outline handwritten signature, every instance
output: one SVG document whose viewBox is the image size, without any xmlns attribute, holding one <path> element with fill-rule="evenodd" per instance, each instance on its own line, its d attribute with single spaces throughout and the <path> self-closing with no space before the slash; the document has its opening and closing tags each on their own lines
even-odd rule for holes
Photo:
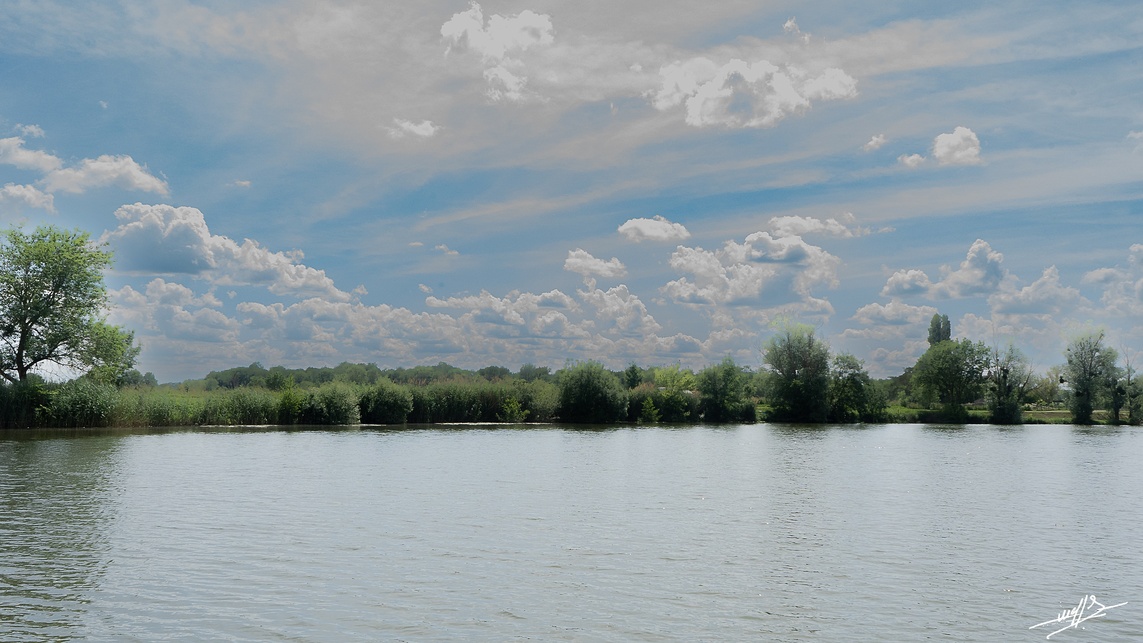
<svg viewBox="0 0 1143 643">
<path fill-rule="evenodd" d="M 1028 629 L 1033 629 L 1055 624 L 1066 623 L 1066 625 L 1048 634 L 1046 638 L 1050 639 L 1054 635 L 1071 628 L 1077 628 L 1082 623 L 1091 619 L 1106 616 L 1106 611 L 1127 604 L 1127 602 L 1106 606 L 1098 602 L 1095 595 L 1085 595 L 1076 607 L 1060 612 L 1057 618 L 1034 625 Z"/>
</svg>

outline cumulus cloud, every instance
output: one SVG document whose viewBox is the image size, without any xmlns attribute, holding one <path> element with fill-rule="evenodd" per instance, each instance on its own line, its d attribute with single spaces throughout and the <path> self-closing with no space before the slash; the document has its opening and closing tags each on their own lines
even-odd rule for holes
<svg viewBox="0 0 1143 643">
<path fill-rule="evenodd" d="M 777 305 L 799 300 L 803 303 L 809 301 L 811 289 L 816 285 L 836 286 L 840 260 L 821 248 L 807 243 L 799 236 L 781 236 L 762 231 L 747 236 L 743 243 L 728 241 L 718 251 L 707 251 L 700 247 L 679 246 L 668 261 L 672 268 L 687 275 L 666 284 L 660 291 L 676 302 L 690 304 L 760 304 L 765 290 L 772 290 L 770 303 Z"/>
<path fill-rule="evenodd" d="M 40 126 L 32 124 L 28 125 L 22 124 L 16 124 L 16 130 L 18 131 L 24 136 L 31 138 L 41 138 L 45 136 L 45 131 Z"/>
<path fill-rule="evenodd" d="M 626 268 L 620 260 L 614 257 L 609 260 L 603 260 L 595 257 L 583 249 L 578 248 L 569 252 L 564 264 L 564 270 L 577 273 L 585 277 L 597 276 L 607 278 L 618 278 L 626 275 Z"/>
<path fill-rule="evenodd" d="M 873 303 L 860 307 L 853 316 L 854 320 L 862 324 L 877 326 L 885 325 L 896 326 L 916 326 L 928 323 L 932 316 L 937 313 L 937 309 L 930 306 L 914 306 L 895 299 L 888 304 Z"/>
<path fill-rule="evenodd" d="M 1003 255 L 995 250 L 985 241 L 977 239 L 970 247 L 965 259 L 956 269 L 945 269 L 944 277 L 934 283 L 924 271 L 915 269 L 899 270 L 890 277 L 880 293 L 884 296 L 924 295 L 930 298 L 959 298 L 992 294 L 1000 288 L 1002 283 L 1009 279 L 1008 271 L 1002 265 Z"/>
<path fill-rule="evenodd" d="M 1126 266 L 1101 268 L 1086 273 L 1083 278 L 1083 283 L 1096 285 L 1102 288 L 1101 303 L 1107 312 L 1117 316 L 1134 317 L 1143 316 L 1143 244 L 1135 244 L 1129 247 Z"/>
<path fill-rule="evenodd" d="M 196 275 L 221 285 L 263 285 L 275 294 L 314 295 L 340 301 L 352 299 L 349 294 L 337 289 L 324 272 L 300 264 L 301 253 L 271 252 L 249 238 L 240 244 L 227 237 L 210 234 L 202 212 L 194 208 L 165 205 L 146 205 L 138 203 L 120 207 L 115 214 L 120 223 L 116 229 L 105 234 L 102 238 L 117 249 L 117 266 L 124 270 L 165 274 L 181 274 Z"/>
<path fill-rule="evenodd" d="M 690 232 L 681 224 L 672 222 L 661 216 L 657 215 L 650 219 L 644 218 L 635 218 L 629 220 L 618 227 L 618 232 L 631 241 L 640 242 L 645 240 L 654 241 L 680 241 L 691 237 Z"/>
<path fill-rule="evenodd" d="M 876 134 L 867 143 L 863 145 L 863 150 L 868 151 L 873 151 L 879 149 L 888 141 L 884 134 Z"/>
<path fill-rule="evenodd" d="M 661 83 L 651 102 L 658 110 L 667 110 L 684 103 L 687 124 L 698 127 L 712 126 L 761 128 L 771 127 L 787 116 L 800 113 L 810 108 L 813 102 L 851 98 L 857 95 L 856 81 L 840 69 L 831 67 L 814 74 L 793 65 L 776 65 L 766 60 L 759 60 L 752 63 L 735 58 L 721 65 L 703 56 L 665 65 L 660 69 Z"/>
<path fill-rule="evenodd" d="M 45 210 L 49 212 L 54 212 L 54 196 L 43 192 L 33 186 L 13 184 L 9 183 L 0 188 L 0 204 L 12 204 L 18 209 L 25 207 L 31 207 Z"/>
<path fill-rule="evenodd" d="M 925 157 L 919 154 L 912 154 L 910 155 L 902 155 L 898 157 L 898 163 L 911 169 L 921 166 L 925 161 Z"/>
<path fill-rule="evenodd" d="M 62 166 L 62 161 L 54 155 L 38 150 L 30 150 L 24 147 L 25 140 L 19 136 L 0 139 L 0 163 L 14 166 L 20 169 L 35 170 L 44 173 L 52 172 Z"/>
<path fill-rule="evenodd" d="M 973 165 L 981 163 L 980 155 L 981 145 L 977 135 L 970 129 L 959 125 L 953 132 L 940 134 L 934 140 L 932 152 L 933 156 L 940 165 Z"/>
<path fill-rule="evenodd" d="M 1045 269 L 1040 278 L 1024 288 L 999 291 L 990 296 L 988 301 L 993 312 L 1000 314 L 1028 314 L 1051 315 L 1074 309 L 1083 299 L 1078 289 L 1061 284 L 1058 270 L 1054 265 Z"/>
<path fill-rule="evenodd" d="M 48 173 L 44 179 L 45 189 L 50 192 L 61 191 L 76 193 L 81 193 L 92 187 L 115 185 L 128 189 L 157 193 L 165 195 L 169 192 L 166 182 L 156 177 L 129 156 L 122 155 L 116 156 L 102 155 L 94 159 L 83 159 L 77 167 L 56 169 Z"/>
<path fill-rule="evenodd" d="M 440 34 L 449 44 L 445 54 L 454 50 L 475 52 L 481 56 L 485 68 L 483 74 L 488 84 L 487 95 L 494 100 L 520 101 L 527 97 L 524 90 L 528 79 L 519 69 L 524 65 L 518 56 L 529 49 L 551 45 L 554 40 L 554 31 L 550 16 L 527 10 L 513 16 L 493 15 L 486 22 L 480 5 L 473 0 L 467 11 L 455 14 L 441 26 Z"/>
<path fill-rule="evenodd" d="M 871 233 L 870 228 L 856 226 L 856 218 L 852 213 L 846 212 L 841 215 L 840 220 L 836 218 L 823 219 L 791 215 L 771 218 L 769 224 L 772 230 L 779 236 L 803 236 L 809 234 L 822 234 L 845 238 L 849 238 L 865 236 Z"/>
<path fill-rule="evenodd" d="M 394 118 L 394 127 L 389 128 L 389 133 L 392 138 L 402 138 L 406 136 L 414 136 L 424 138 L 428 138 L 432 137 L 439 131 L 440 127 L 428 120 L 424 120 L 418 123 L 406 120 Z"/>
</svg>

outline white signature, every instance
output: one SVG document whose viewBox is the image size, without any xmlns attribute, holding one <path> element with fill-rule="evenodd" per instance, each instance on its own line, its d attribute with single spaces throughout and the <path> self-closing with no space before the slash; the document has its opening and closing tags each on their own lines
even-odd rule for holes
<svg viewBox="0 0 1143 643">
<path fill-rule="evenodd" d="M 1077 606 L 1071 609 L 1060 612 L 1057 618 L 1029 627 L 1033 629 L 1053 624 L 1068 623 L 1063 627 L 1050 633 L 1045 637 L 1049 639 L 1054 635 L 1071 628 L 1077 628 L 1082 623 L 1090 619 L 1106 616 L 1106 611 L 1127 604 L 1127 602 L 1106 606 L 1098 602 L 1094 595 L 1085 595 Z"/>
</svg>

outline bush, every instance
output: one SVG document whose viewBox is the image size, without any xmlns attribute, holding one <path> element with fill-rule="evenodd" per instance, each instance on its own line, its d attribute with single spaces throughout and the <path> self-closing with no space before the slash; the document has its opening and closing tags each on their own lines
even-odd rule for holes
<svg viewBox="0 0 1143 643">
<path fill-rule="evenodd" d="M 404 424 L 413 409 L 413 396 L 407 387 L 396 384 L 387 379 L 380 379 L 375 386 L 365 391 L 360 397 L 358 403 L 361 421 L 365 423 L 378 424 Z"/>
<path fill-rule="evenodd" d="M 204 405 L 198 423 L 206 425 L 260 425 L 276 423 L 278 418 L 279 396 L 265 389 L 245 388 L 238 388 L 217 393 L 208 397 Z"/>
<path fill-rule="evenodd" d="M 308 393 L 300 413 L 300 423 L 318 425 L 347 425 L 359 423 L 360 419 L 357 395 L 348 385 L 338 383 L 324 385 Z"/>
<path fill-rule="evenodd" d="M 113 384 L 97 382 L 89 379 L 78 379 L 63 384 L 52 393 L 49 416 L 46 423 L 58 427 L 105 427 L 110 425 L 118 402 L 119 392 Z"/>
<path fill-rule="evenodd" d="M 748 379 L 741 367 L 737 366 L 730 357 L 726 357 L 720 364 L 708 367 L 698 374 L 698 386 L 701 393 L 700 403 L 703 419 L 710 422 L 756 422 L 756 406 L 751 398 L 747 398 L 747 389 Z"/>
<path fill-rule="evenodd" d="M 559 417 L 561 421 L 572 423 L 610 423 L 626 419 L 628 404 L 626 392 L 617 377 L 598 363 L 589 361 L 565 369 L 559 373 Z"/>
<path fill-rule="evenodd" d="M 38 377 L 29 377 L 27 381 L 0 384 L 0 428 L 29 428 L 36 424 L 37 410 L 42 415 L 46 409 L 49 399 L 46 387 Z"/>
</svg>

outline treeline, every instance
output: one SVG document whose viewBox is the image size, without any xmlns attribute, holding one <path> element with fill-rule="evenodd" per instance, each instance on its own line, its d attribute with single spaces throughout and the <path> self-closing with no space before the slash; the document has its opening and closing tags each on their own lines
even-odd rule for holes
<svg viewBox="0 0 1143 643">
<path fill-rule="evenodd" d="M 502 366 L 470 371 L 444 364 L 386 371 L 369 364 L 346 364 L 324 369 L 266 369 L 257 364 L 208 374 L 207 378 L 168 385 L 153 385 L 153 376 L 126 375 L 117 384 L 86 377 L 58 385 L 35 378 L 0 386 L 0 427 L 67 427 L 237 425 L 344 425 L 349 424 L 566 422 L 570 423 L 755 422 L 757 400 L 751 388 L 751 373 L 728 359 L 697 373 L 675 366 L 659 369 L 644 369 L 634 366 L 623 372 L 611 372 L 595 361 L 573 364 L 553 374 L 548 368 L 526 365 L 515 373 Z"/>
</svg>

